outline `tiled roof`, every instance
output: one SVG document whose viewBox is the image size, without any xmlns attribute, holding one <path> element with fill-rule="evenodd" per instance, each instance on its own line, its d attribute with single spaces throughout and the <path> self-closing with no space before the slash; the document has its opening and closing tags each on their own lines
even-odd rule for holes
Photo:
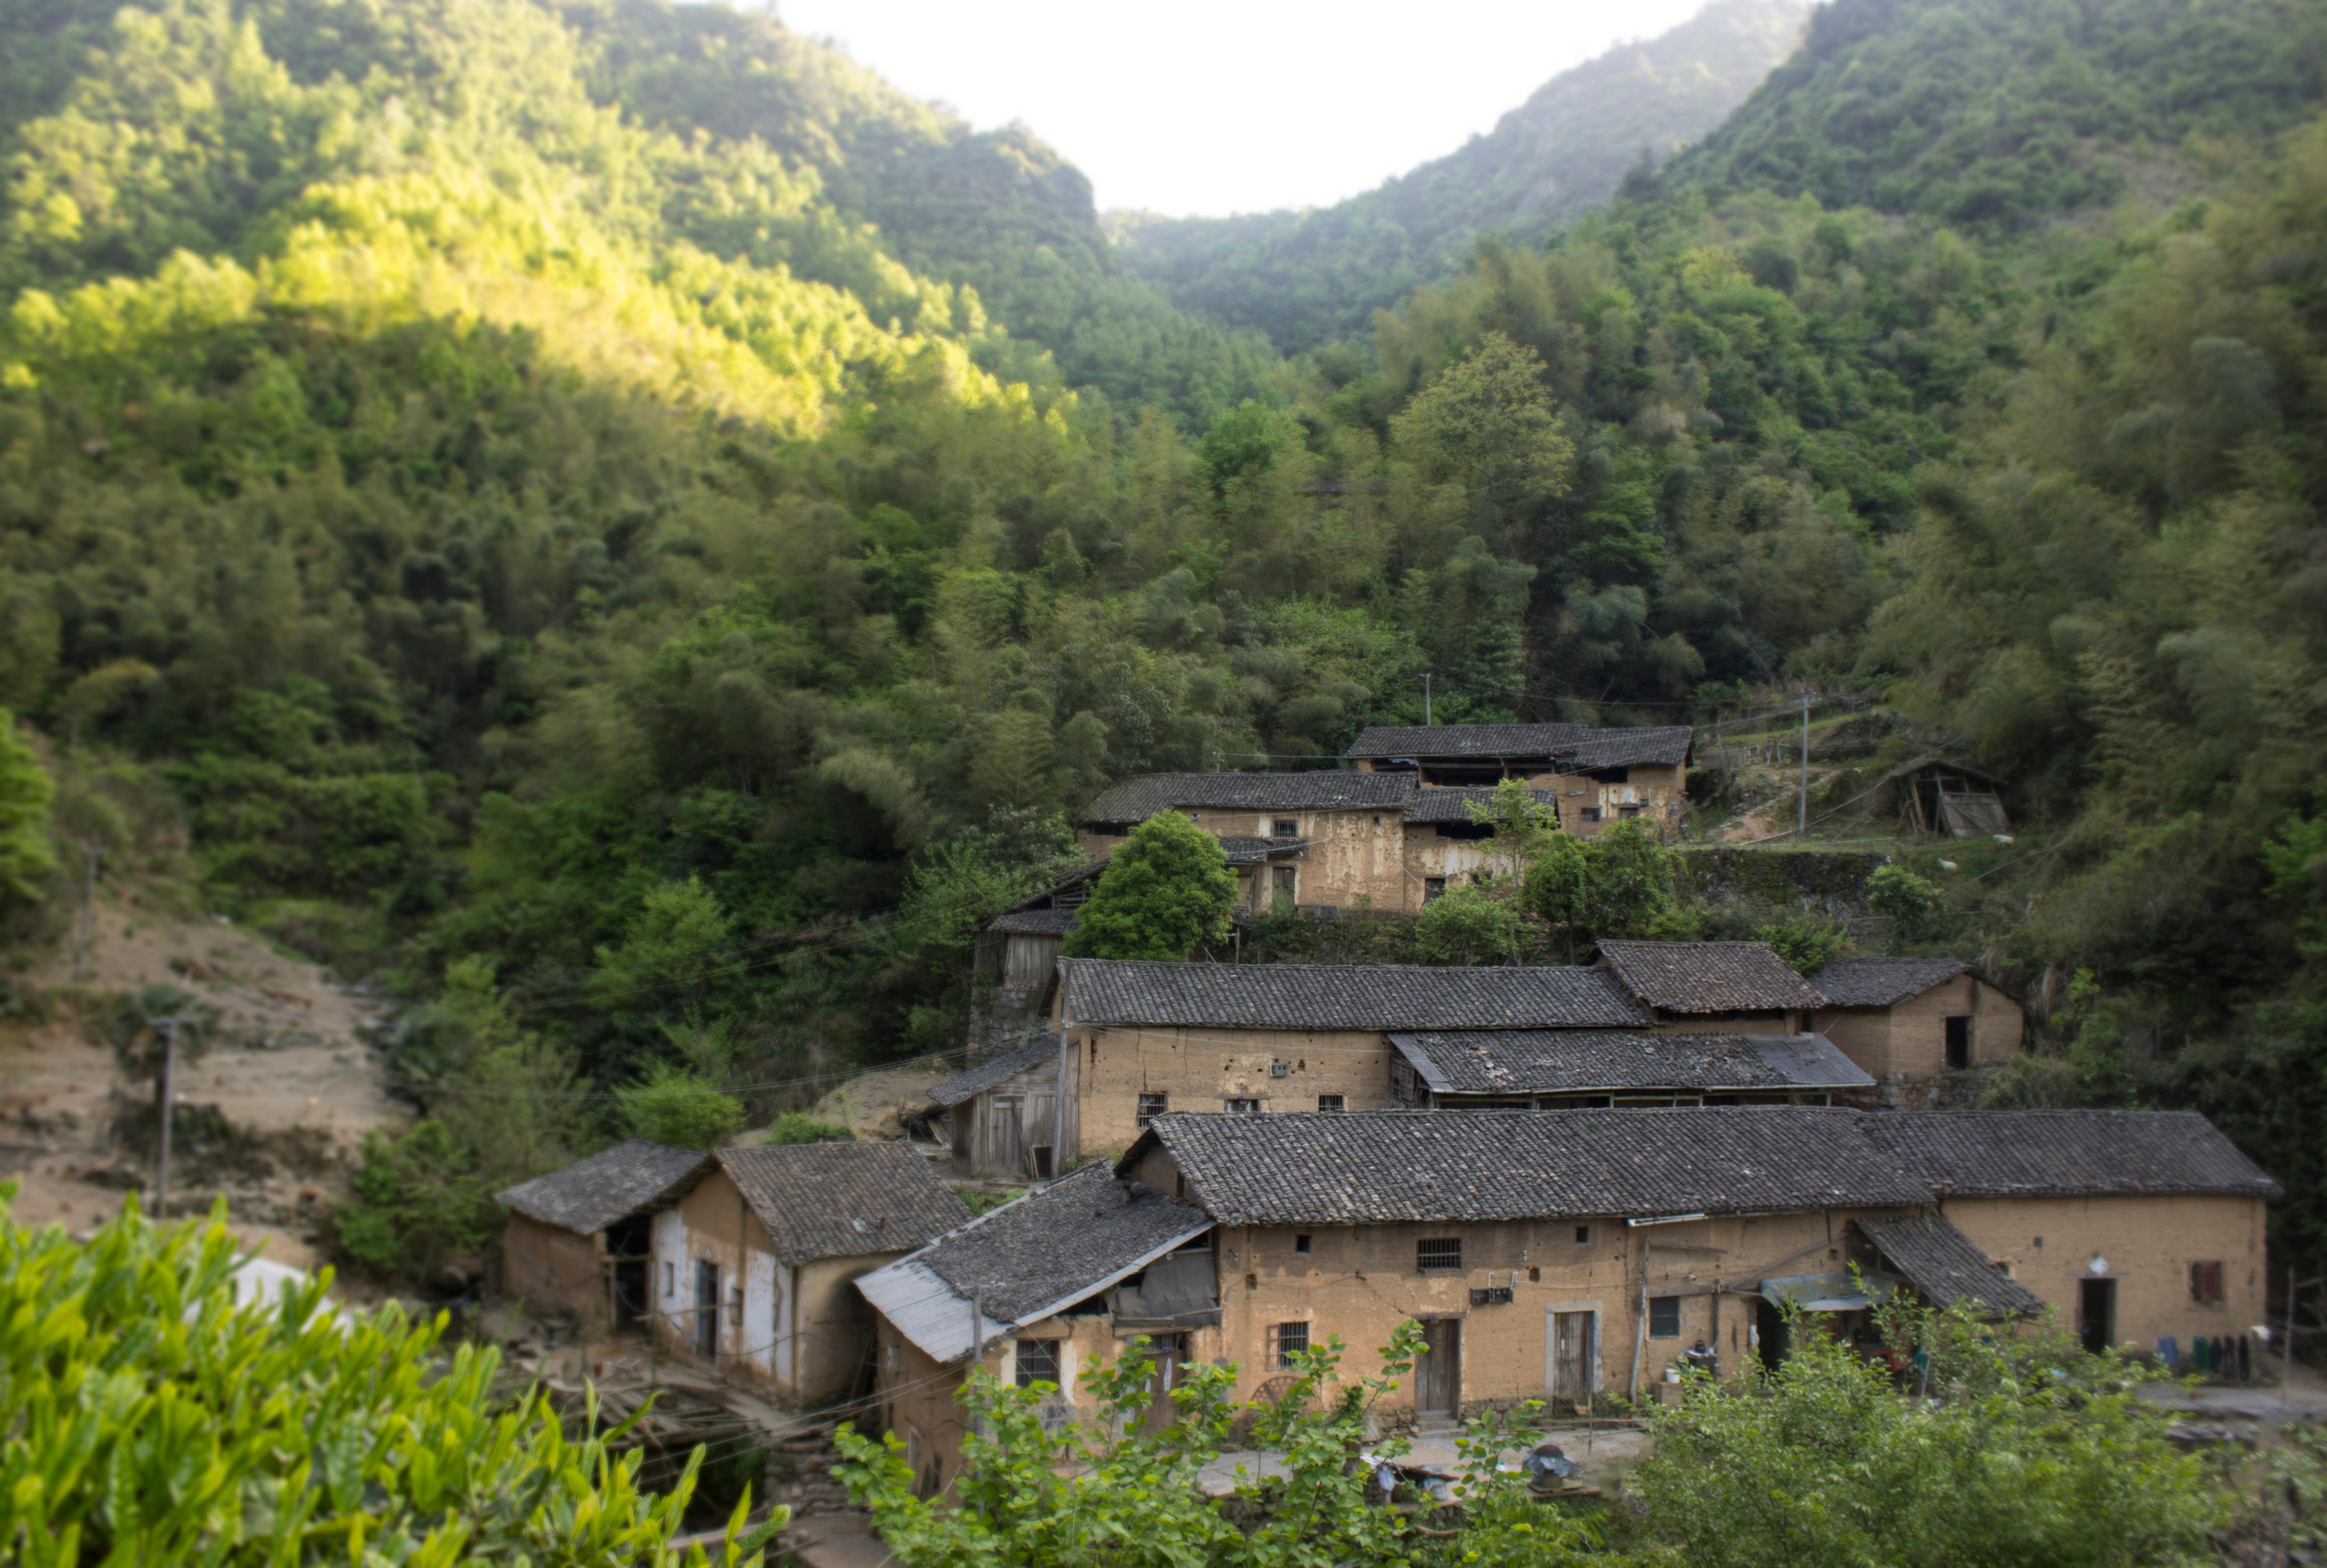
<svg viewBox="0 0 2327 1568">
<path fill-rule="evenodd" d="M 1512 1220 L 1568 1216 L 1636 1217 L 1684 1213 L 1799 1211 L 1841 1205 L 1916 1206 L 1930 1201 L 1926 1185 L 1865 1142 L 1849 1111 L 1775 1106 L 1710 1109 L 1312 1113 L 1257 1116 L 1172 1114 L 1159 1117 L 1122 1162 L 1126 1168 L 1154 1140 L 1187 1179 L 1190 1195 L 1225 1225 Z"/>
<path fill-rule="evenodd" d="M 684 1189 L 710 1163 L 711 1156 L 696 1151 L 673 1149 L 635 1138 L 496 1194 L 497 1200 L 522 1216 L 581 1235 L 591 1235 L 632 1215 L 658 1206 Z"/>
<path fill-rule="evenodd" d="M 988 930 L 1006 934 L 1052 935 L 1062 936 L 1072 929 L 1079 915 L 1078 909 L 1039 909 L 1013 911 L 998 916 L 989 923 Z"/>
<path fill-rule="evenodd" d="M 1166 810 L 1206 808 L 1247 811 L 1318 809 L 1396 809 L 1402 806 L 1416 786 L 1412 774 L 1322 770 L 1294 773 L 1246 772 L 1154 774 L 1121 779 L 1092 801 L 1079 816 L 1085 823 L 1135 823 Z"/>
<path fill-rule="evenodd" d="M 1351 759 L 1374 759 L 1472 757 L 1485 759 L 1550 757 L 1592 733 L 1589 726 L 1564 723 L 1427 726 L 1371 726 L 1362 731 L 1342 755 Z"/>
<path fill-rule="evenodd" d="M 1634 1089 L 1754 1090 L 1869 1088 L 1874 1081 L 1821 1035 L 1670 1034 L 1584 1031 L 1395 1032 L 1390 1041 L 1435 1092 L 1460 1094 L 1571 1093 Z"/>
<path fill-rule="evenodd" d="M 1966 971 L 1968 966 L 1955 958 L 1867 957 L 1842 959 L 1819 971 L 1810 981 L 1832 1005 L 1849 1007 L 1889 1007 L 1928 991 Z"/>
<path fill-rule="evenodd" d="M 2197 1193 L 2282 1197 L 2276 1183 L 2198 1113 L 2104 1110 L 2032 1110 L 2028 1111 L 1902 1111 L 1863 1114 L 1860 1123 L 1870 1141 L 1942 1193 L 1967 1196 L 2151 1194 Z"/>
<path fill-rule="evenodd" d="M 1404 807 L 1405 820 L 1413 823 L 1449 823 L 1466 824 L 1473 821 L 1469 807 L 1474 804 L 1484 807 L 1491 804 L 1495 792 L 1491 788 L 1418 788 Z M 1533 789 L 1528 792 L 1539 806 L 1556 803 L 1556 791 Z"/>
<path fill-rule="evenodd" d="M 1342 754 L 1349 759 L 1548 759 L 1581 770 L 1633 765 L 1678 765 L 1686 761 L 1694 732 L 1689 726 L 1597 727 L 1561 723 L 1376 727 L 1366 728 Z"/>
<path fill-rule="evenodd" d="M 2017 1315 L 2041 1311 L 2043 1302 L 1995 1265 L 1977 1246 L 1940 1215 L 1863 1217 L 1855 1221 L 1896 1273 L 1906 1278 L 1934 1306 L 1944 1309 L 1960 1301 L 1977 1301 L 2000 1315 Z"/>
<path fill-rule="evenodd" d="M 941 1363 L 952 1362 L 971 1350 L 970 1315 L 975 1302 L 988 1339 L 1043 1319 L 1117 1283 L 1211 1227 L 1213 1219 L 1199 1209 L 1143 1184 L 1116 1177 L 1104 1163 L 1085 1167 L 1042 1190 L 987 1213 L 911 1255 L 860 1278 L 857 1287 L 889 1320 Z"/>
<path fill-rule="evenodd" d="M 790 1266 L 823 1258 L 909 1251 L 971 1218 L 971 1210 L 910 1143 L 901 1142 L 832 1143 L 722 1150 L 717 1158 L 770 1235 L 779 1260 Z"/>
<path fill-rule="evenodd" d="M 1229 865 L 1263 864 L 1271 854 L 1285 854 L 1306 850 L 1309 841 L 1295 839 L 1251 837 L 1248 836 L 1223 836 L 1219 839 Z"/>
<path fill-rule="evenodd" d="M 984 1090 L 1044 1062 L 1056 1063 L 1060 1052 L 1061 1036 L 1055 1033 L 1039 1035 L 1005 1054 L 973 1067 L 941 1082 L 926 1092 L 938 1105 L 949 1107 L 964 1103 Z"/>
<path fill-rule="evenodd" d="M 1826 1003 L 1823 994 L 1807 983 L 1764 943 L 1738 941 L 1673 942 L 1600 941 L 1599 954 L 1632 995 L 1659 1011 L 1683 1014 L 1815 1008 Z"/>
<path fill-rule="evenodd" d="M 1645 1023 L 1648 1018 L 1603 969 L 1565 966 L 1436 967 L 1411 966 L 1223 965 L 1089 959 L 1062 959 L 1066 1016 L 1074 1023 L 1293 1030 L 1341 1029 L 1371 1030 L 1630 1027 Z"/>
</svg>

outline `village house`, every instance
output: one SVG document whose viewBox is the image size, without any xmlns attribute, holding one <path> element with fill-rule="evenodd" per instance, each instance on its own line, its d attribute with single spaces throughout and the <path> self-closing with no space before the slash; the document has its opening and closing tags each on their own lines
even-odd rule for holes
<svg viewBox="0 0 2327 1568">
<path fill-rule="evenodd" d="M 1869 957 L 1841 959 L 1812 975 L 1811 983 L 1827 1000 L 1814 1014 L 1814 1027 L 1874 1079 L 1882 1104 L 1924 1109 L 1936 1105 L 1945 1072 L 2006 1061 L 2024 1049 L 2025 1022 L 2022 1005 L 2002 989 L 1974 975 L 1966 965 L 1952 958 Z"/>
<path fill-rule="evenodd" d="M 1015 1048 L 933 1086 L 926 1094 L 937 1110 L 926 1122 L 930 1133 L 950 1148 L 958 1174 L 1047 1180 L 1056 1172 L 1056 1149 L 1076 1147 L 1079 1109 L 1070 1096 L 1063 1100 L 1057 1093 L 1064 1053 L 1062 1037 L 1056 1033 L 1035 1034 Z"/>
<path fill-rule="evenodd" d="M 1156 1359 L 1154 1421 L 1170 1420 L 1169 1393 L 1180 1367 L 1219 1356 L 1220 1315 L 1209 1216 L 1191 1203 L 1095 1164 L 1003 1207 L 856 1280 L 855 1288 L 878 1315 L 874 1390 L 882 1425 L 901 1437 L 921 1495 L 936 1496 L 959 1475 L 967 1414 L 957 1396 L 973 1368 L 983 1367 L 1006 1386 L 1053 1386 L 1044 1414 L 1056 1422 L 1092 1414 L 1076 1405 L 1079 1376 L 1089 1364 L 1117 1359 L 1132 1335 L 1145 1335 Z"/>
<path fill-rule="evenodd" d="M 1824 1104 L 1869 1100 L 1875 1081 L 1827 1040 L 1816 1034 L 1771 1035 L 1512 1030 L 1392 1032 L 1392 1103 L 1416 1108 L 1528 1109 Z"/>
<path fill-rule="evenodd" d="M 1587 836 L 1607 823 L 1637 818 L 1668 832 L 1677 828 L 1686 808 L 1686 774 L 1694 732 L 1689 726 L 1603 728 L 1558 723 L 1374 727 L 1363 731 L 1342 755 L 1363 772 L 1409 772 L 1425 787 L 1490 787 L 1506 779 L 1522 779 L 1556 798 L 1564 830 Z"/>
<path fill-rule="evenodd" d="M 1294 773 L 1156 774 L 1126 779 L 1103 792 L 1082 811 L 1077 841 L 1094 859 L 1110 854 L 1137 824 L 1163 812 L 1180 811 L 1220 842 L 1238 879 L 1238 910 L 1252 916 L 1279 909 L 1356 907 L 1397 911 L 1420 906 L 1420 890 L 1406 888 L 1401 813 L 1414 787 L 1411 779 L 1338 770 Z"/>
<path fill-rule="evenodd" d="M 1681 942 L 1606 940 L 1598 943 L 1599 962 L 1646 1011 L 1660 1032 L 1802 1032 L 1811 1028 L 1810 1018 L 1827 999 L 1764 943 L 1747 941 Z"/>
<path fill-rule="evenodd" d="M 1835 1333 L 1872 1346 L 1874 1294 L 1902 1287 L 1939 1304 L 1975 1300 L 1993 1318 L 2054 1308 L 2092 1344 L 2150 1349 L 2167 1337 L 2236 1334 L 2261 1319 L 2264 1209 L 2280 1189 L 2199 1115 L 2126 1112 L 1913 1112 L 1774 1108 L 1312 1115 L 1269 1120 L 1173 1115 L 1157 1119 L 1116 1165 L 1116 1173 L 1198 1204 L 1214 1219 L 1222 1354 L 1239 1367 L 1238 1393 L 1250 1397 L 1296 1349 L 1338 1335 L 1350 1346 L 1345 1377 L 1378 1371 L 1378 1349 L 1406 1318 L 1420 1321 L 1427 1348 L 1393 1414 L 1428 1423 L 1528 1397 L 1579 1403 L 1603 1390 L 1640 1396 L 1668 1370 L 1695 1364 L 1733 1377 L 1747 1358 L 1782 1358 L 1788 1302 Z"/>
<path fill-rule="evenodd" d="M 708 1158 L 679 1190 L 666 1194 L 652 1221 L 650 1327 L 662 1349 L 789 1401 L 812 1402 L 848 1392 L 868 1377 L 874 1328 L 854 1279 L 973 1218 L 970 1210 L 911 1143 L 890 1142 L 817 1143 L 722 1150 Z"/>
<path fill-rule="evenodd" d="M 500 1251 L 500 1289 L 539 1308 L 573 1313 L 586 1334 L 601 1334 L 634 1321 L 649 1311 L 650 1217 L 692 1182 L 709 1163 L 710 1155 L 632 1139 L 494 1195 L 509 1212 Z"/>
</svg>

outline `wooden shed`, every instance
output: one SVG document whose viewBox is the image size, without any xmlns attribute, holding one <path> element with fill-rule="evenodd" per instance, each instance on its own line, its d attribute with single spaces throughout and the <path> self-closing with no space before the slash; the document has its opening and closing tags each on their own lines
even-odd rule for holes
<svg viewBox="0 0 2327 1568">
<path fill-rule="evenodd" d="M 1009 908 L 990 921 L 980 937 L 974 961 L 977 974 L 997 981 L 1004 990 L 1022 993 L 1041 992 L 1050 985 L 1063 940 L 1107 863 L 1103 856 Z"/>
<path fill-rule="evenodd" d="M 1886 810 L 1895 813 L 1902 833 L 1969 838 L 2010 832 L 2010 821 L 2001 798 L 2008 781 L 1974 766 L 1927 754 L 1898 766 L 1882 778 L 1869 796 L 1867 809 L 1870 817 L 1879 817 Z"/>
<path fill-rule="evenodd" d="M 651 1215 L 688 1188 L 712 1164 L 712 1155 L 633 1139 L 495 1195 L 510 1212 L 502 1242 L 503 1287 L 507 1293 L 542 1307 L 575 1312 L 589 1333 L 603 1332 L 631 1321 L 648 1311 Z"/>
<path fill-rule="evenodd" d="M 1061 1034 L 1038 1034 L 1009 1052 L 972 1068 L 932 1087 L 927 1094 L 945 1118 L 958 1174 L 1047 1180 L 1064 1167 L 1056 1151 L 1075 1149 L 1079 1131 L 1079 1108 L 1073 1101 L 1075 1063 L 1066 1052 L 1069 1097 L 1063 1107 L 1057 1094 L 1063 1056 Z"/>
</svg>

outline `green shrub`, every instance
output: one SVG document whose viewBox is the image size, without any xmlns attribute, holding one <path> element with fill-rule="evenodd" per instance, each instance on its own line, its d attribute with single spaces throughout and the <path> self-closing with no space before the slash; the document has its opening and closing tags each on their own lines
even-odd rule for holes
<svg viewBox="0 0 2327 1568">
<path fill-rule="evenodd" d="M 1807 911 L 1793 913 L 1762 928 L 1756 935 L 1799 974 L 1809 975 L 1827 966 L 1851 944 L 1847 929 L 1829 918 Z"/>
<path fill-rule="evenodd" d="M 849 1127 L 819 1119 L 809 1111 L 791 1110 L 778 1115 L 761 1142 L 765 1145 L 787 1145 L 853 1141 L 855 1135 Z"/>
<path fill-rule="evenodd" d="M 55 785 L 18 731 L 12 713 L 0 706 L 0 901 L 33 902 L 42 897 L 45 875 L 55 867 L 55 859 L 48 831 Z"/>
<path fill-rule="evenodd" d="M 1070 955 L 1123 959 L 1181 960 L 1200 945 L 1223 938 L 1238 887 L 1219 841 L 1177 812 L 1165 811 L 1138 824 L 1114 854 L 1061 948 Z"/>
<path fill-rule="evenodd" d="M 621 1429 L 572 1441 L 543 1395 L 496 1400 L 497 1350 L 442 1344 L 443 1319 L 410 1324 L 393 1303 L 369 1315 L 336 1315 L 326 1298 L 328 1274 L 266 1302 L 237 1306 L 230 1276 L 240 1259 L 220 1209 L 209 1221 L 155 1231 L 131 1204 L 84 1245 L 52 1226 L 33 1232 L 6 1218 L 14 1185 L 0 1189 L 0 1321 L 12 1324 L 0 1349 L 0 1558 L 33 1568 L 113 1563 L 264 1568 L 346 1563 L 442 1568 L 459 1563 L 529 1563 L 537 1568 L 662 1568 L 675 1562 L 751 1568 L 789 1510 L 745 1535 L 748 1498 L 739 1500 L 716 1554 L 673 1552 L 697 1479 L 700 1450 L 674 1489 L 658 1498 L 639 1491 L 640 1450 L 617 1458 L 608 1449 Z"/>
<path fill-rule="evenodd" d="M 367 1134 L 361 1163 L 351 1180 L 352 1196 L 337 1212 L 333 1223 L 340 1246 L 349 1258 L 387 1276 L 429 1280 L 442 1269 L 447 1258 L 481 1248 L 503 1228 L 503 1215 L 469 1151 L 459 1146 L 443 1122 L 421 1120 L 398 1138 L 376 1128 Z"/>
<path fill-rule="evenodd" d="M 1943 907 L 1939 891 L 1933 883 L 1894 862 L 1876 868 L 1865 880 L 1866 901 L 1871 908 L 1892 919 L 1894 938 L 1902 942 L 1921 939 L 1935 929 Z"/>
<path fill-rule="evenodd" d="M 1512 960 L 1521 943 L 1521 915 L 1518 905 L 1490 886 L 1468 882 L 1451 889 L 1426 904 L 1416 923 L 1416 941 L 1422 954 L 1433 963 L 1471 965 L 1503 963 Z"/>
<path fill-rule="evenodd" d="M 746 1118 L 743 1104 L 697 1072 L 667 1062 L 652 1062 L 639 1083 L 619 1092 L 618 1114 L 631 1135 L 674 1148 L 710 1150 L 742 1128 Z"/>
</svg>

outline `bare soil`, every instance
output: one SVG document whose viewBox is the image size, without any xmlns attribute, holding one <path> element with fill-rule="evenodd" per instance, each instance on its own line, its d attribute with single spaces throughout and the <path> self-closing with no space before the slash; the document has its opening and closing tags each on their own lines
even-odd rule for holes
<svg viewBox="0 0 2327 1568">
<path fill-rule="evenodd" d="M 0 1175 L 22 1183 L 13 1211 L 19 1223 L 58 1223 L 83 1234 L 117 1211 L 130 1186 L 150 1201 L 151 1162 L 116 1135 L 121 1111 L 150 1103 L 150 1091 L 124 1079 L 95 1027 L 112 995 L 166 983 L 205 999 L 220 1015 L 214 1044 L 178 1072 L 171 1213 L 197 1212 L 223 1193 L 236 1233 L 275 1262 L 304 1269 L 316 1263 L 317 1221 L 344 1184 L 369 1128 L 401 1123 L 407 1114 L 385 1096 L 365 1030 L 385 1020 L 387 1003 L 337 986 L 322 970 L 218 919 L 158 917 L 152 911 L 100 902 L 88 963 L 76 973 L 71 942 L 20 975 L 18 985 L 51 999 L 45 1020 L 0 1023 Z"/>
</svg>

